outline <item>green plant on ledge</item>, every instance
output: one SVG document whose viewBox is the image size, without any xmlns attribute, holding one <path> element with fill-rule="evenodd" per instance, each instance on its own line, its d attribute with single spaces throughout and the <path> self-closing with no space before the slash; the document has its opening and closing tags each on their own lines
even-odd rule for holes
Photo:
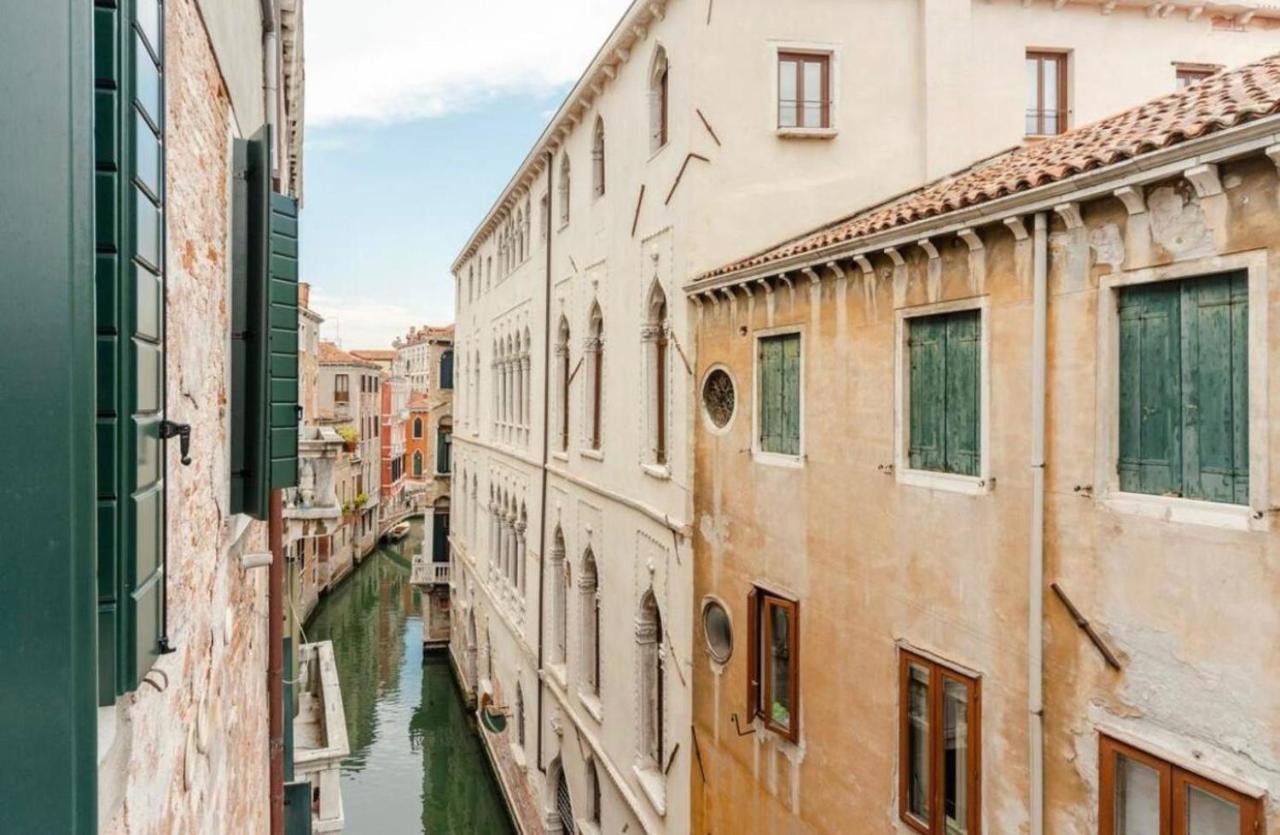
<svg viewBox="0 0 1280 835">
<path fill-rule="evenodd" d="M 354 427 L 347 425 L 337 427 L 337 432 L 343 440 L 346 448 L 350 451 L 354 451 L 357 441 L 358 436 Z"/>
<path fill-rule="evenodd" d="M 342 506 L 342 512 L 344 516 L 349 515 L 354 512 L 356 505 L 352 500 L 347 500 Z"/>
<path fill-rule="evenodd" d="M 354 500 L 355 504 L 357 508 L 363 507 L 368 501 L 369 496 L 365 493 L 358 493 Z"/>
</svg>

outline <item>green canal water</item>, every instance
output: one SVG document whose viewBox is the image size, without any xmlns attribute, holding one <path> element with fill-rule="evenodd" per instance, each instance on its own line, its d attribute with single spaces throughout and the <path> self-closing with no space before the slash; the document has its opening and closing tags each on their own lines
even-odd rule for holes
<svg viewBox="0 0 1280 835">
<path fill-rule="evenodd" d="M 410 585 L 411 555 L 422 547 L 422 519 L 415 519 L 409 537 L 398 545 L 382 545 L 320 602 L 305 628 L 307 640 L 332 640 L 340 677 L 351 750 L 341 769 L 347 835 L 398 835 L 402 833 L 445 833 L 503 835 L 514 832 L 508 812 L 444 652 L 424 656 L 421 643 L 421 595 Z"/>
</svg>

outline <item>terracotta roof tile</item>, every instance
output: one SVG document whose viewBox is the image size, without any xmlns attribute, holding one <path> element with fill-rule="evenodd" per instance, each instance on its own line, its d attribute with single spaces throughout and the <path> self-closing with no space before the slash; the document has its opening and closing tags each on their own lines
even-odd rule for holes
<svg viewBox="0 0 1280 835">
<path fill-rule="evenodd" d="M 1209 78 L 1196 85 L 1047 140 L 1017 148 L 886 203 L 859 212 L 747 258 L 726 265 L 699 276 L 699 280 L 720 277 L 841 244 L 910 223 L 936 217 L 1127 160 L 1269 115 L 1280 112 L 1280 54 Z"/>
<path fill-rule="evenodd" d="M 376 368 L 374 364 L 341 349 L 333 342 L 321 341 L 319 345 L 318 360 L 321 364 L 338 365 L 347 365 Z"/>
<path fill-rule="evenodd" d="M 371 350 L 361 349 L 350 352 L 355 356 L 365 360 L 374 361 L 393 361 L 397 353 L 393 350 Z"/>
</svg>

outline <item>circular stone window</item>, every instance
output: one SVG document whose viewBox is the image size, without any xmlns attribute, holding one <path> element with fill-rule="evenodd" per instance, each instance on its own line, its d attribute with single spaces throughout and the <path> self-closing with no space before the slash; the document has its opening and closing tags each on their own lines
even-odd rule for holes
<svg viewBox="0 0 1280 835">
<path fill-rule="evenodd" d="M 729 660 L 732 652 L 732 627 L 728 613 L 720 602 L 714 599 L 709 599 L 704 605 L 702 617 L 705 638 L 708 650 L 713 659 L 718 663 L 723 664 Z"/>
<path fill-rule="evenodd" d="M 711 423 L 718 429 L 724 429 L 732 419 L 735 410 L 736 398 L 733 380 L 725 369 L 715 368 L 705 378 L 702 394 L 704 408 Z"/>
</svg>

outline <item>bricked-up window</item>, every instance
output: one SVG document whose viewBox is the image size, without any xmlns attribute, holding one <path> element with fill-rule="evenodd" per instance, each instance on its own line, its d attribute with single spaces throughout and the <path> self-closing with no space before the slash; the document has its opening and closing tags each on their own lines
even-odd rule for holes
<svg viewBox="0 0 1280 835">
<path fill-rule="evenodd" d="M 906 650 L 900 652 L 900 726 L 899 801 L 901 819 L 919 832 L 929 835 L 975 835 L 979 832 L 981 776 L 980 745 L 980 681 Z"/>
<path fill-rule="evenodd" d="M 799 603 L 755 587 L 748 595 L 748 704 L 751 715 L 762 719 L 768 729 L 794 742 L 799 738 L 799 718 L 796 711 L 799 701 Z"/>
<path fill-rule="evenodd" d="M 336 403 L 345 403 L 349 402 L 349 377 L 345 374 L 336 374 L 334 381 L 334 399 Z"/>
<path fill-rule="evenodd" d="M 1065 132 L 1068 126 L 1068 98 L 1067 53 L 1029 50 L 1026 55 L 1027 95 L 1025 132 L 1029 136 L 1053 135 Z"/>
<path fill-rule="evenodd" d="M 779 76 L 778 85 L 778 128 L 829 128 L 831 124 L 831 99 L 830 54 L 780 52 L 778 58 Z"/>
<path fill-rule="evenodd" d="M 1149 835 L 1250 835 L 1259 831 L 1263 821 L 1261 800 L 1220 784 L 1144 751 L 1104 735 L 1100 737 L 1099 835 L 1124 835 L 1131 832 Z"/>
<path fill-rule="evenodd" d="M 665 668 L 664 635 L 659 606 L 651 589 L 642 600 L 635 630 L 640 668 L 639 672 L 641 705 L 640 752 L 644 764 L 651 769 L 662 770 L 665 766 Z"/>
<path fill-rule="evenodd" d="M 669 64 L 666 49 L 660 46 L 655 51 L 650 73 L 650 87 L 649 92 L 651 153 L 667 145 L 669 133 Z"/>
</svg>

